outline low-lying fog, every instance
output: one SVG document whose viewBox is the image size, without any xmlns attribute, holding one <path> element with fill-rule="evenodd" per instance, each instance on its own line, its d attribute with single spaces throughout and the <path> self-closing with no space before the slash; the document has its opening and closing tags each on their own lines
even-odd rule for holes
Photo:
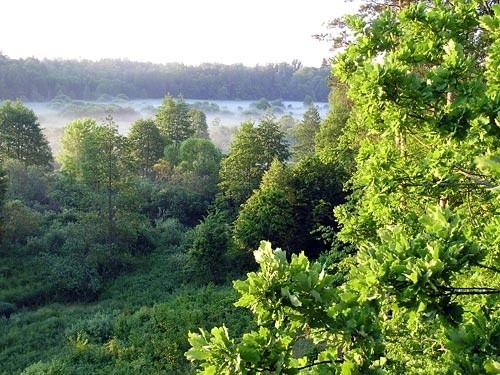
<svg viewBox="0 0 500 375">
<path fill-rule="evenodd" d="M 111 98 L 107 101 L 88 102 L 73 100 L 66 97 L 59 97 L 51 101 L 42 103 L 38 102 L 24 103 L 35 112 L 55 154 L 59 151 L 59 145 L 65 124 L 75 119 L 86 117 L 94 118 L 102 122 L 108 110 L 112 115 L 121 134 L 126 134 L 132 122 L 140 118 L 154 117 L 156 111 L 161 104 L 161 99 L 147 99 L 129 100 L 118 98 Z M 253 121 L 258 122 L 265 112 L 265 107 L 273 112 L 277 120 L 281 122 L 284 128 L 292 126 L 294 122 L 300 121 L 308 106 L 301 102 L 276 100 L 270 101 L 263 99 L 255 101 L 229 101 L 184 99 L 189 104 L 197 107 L 205 112 L 210 135 L 213 141 L 222 151 L 226 152 L 237 128 L 243 121 Z M 323 119 L 328 111 L 328 103 L 315 103 Z"/>
</svg>

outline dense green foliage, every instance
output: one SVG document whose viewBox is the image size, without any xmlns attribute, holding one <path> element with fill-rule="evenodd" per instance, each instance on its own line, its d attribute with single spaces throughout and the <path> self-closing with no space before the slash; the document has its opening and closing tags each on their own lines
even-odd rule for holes
<svg viewBox="0 0 500 375">
<path fill-rule="evenodd" d="M 273 116 L 265 116 L 257 126 L 250 122 L 241 124 L 234 140 L 230 146 L 228 157 L 223 160 L 221 167 L 221 178 L 220 187 L 224 196 L 230 200 L 237 207 L 248 199 L 252 193 L 253 189 L 257 188 L 264 173 L 268 169 L 275 158 L 282 162 L 288 159 L 289 153 L 287 144 L 283 133 L 279 130 L 279 126 Z"/>
<path fill-rule="evenodd" d="M 337 225 L 333 216 L 333 207 L 343 203 L 345 194 L 342 190 L 342 183 L 346 176 L 335 166 L 322 163 L 317 157 L 309 156 L 302 159 L 296 164 L 288 166 L 275 159 L 263 176 L 259 188 L 254 190 L 252 194 L 242 206 L 234 223 L 234 238 L 243 251 L 250 251 L 257 248 L 262 238 L 266 238 L 290 253 L 306 252 L 308 256 L 317 257 L 320 253 L 329 249 L 332 243 L 332 236 L 337 230 Z"/>
<path fill-rule="evenodd" d="M 292 147 L 294 158 L 299 159 L 303 156 L 307 155 L 311 155 L 314 153 L 315 139 L 316 135 L 320 129 L 321 119 L 317 108 L 312 104 L 304 114 L 302 122 L 296 125 L 293 132 L 293 135 L 297 142 Z"/>
<path fill-rule="evenodd" d="M 329 67 L 320 68 L 304 67 L 300 62 L 272 64 L 253 67 L 246 67 L 242 65 L 204 64 L 197 66 L 188 66 L 178 63 L 161 64 L 144 63 L 121 60 L 82 61 L 40 60 L 32 58 L 22 59 L 12 59 L 0 54 L 0 99 L 21 99 L 29 101 L 48 101 L 63 93 L 73 99 L 94 100 L 110 95 L 115 97 L 121 94 L 129 98 L 160 98 L 169 92 L 175 95 L 181 94 L 185 97 L 209 100 L 226 100 L 230 99 L 253 100 L 264 97 L 303 101 L 307 96 L 316 101 L 326 101 L 328 93 L 327 79 L 329 74 Z"/>
<path fill-rule="evenodd" d="M 223 228 L 219 235 L 227 239 L 221 243 L 219 258 L 211 254 L 196 253 L 200 239 L 206 236 L 212 247 L 212 223 L 204 232 L 199 228 L 194 232 L 182 223 L 194 227 L 206 213 L 216 194 L 221 153 L 208 138 L 188 138 L 178 144 L 175 164 L 163 159 L 163 146 L 166 142 L 154 120 L 145 119 L 137 122 L 127 136 L 120 135 L 112 118 L 108 117 L 101 123 L 88 119 L 76 120 L 66 125 L 58 160 L 61 168 L 54 172 L 45 165 L 25 165 L 23 160 L 8 159 L 3 162 L 5 203 L 2 207 L 2 241 L 0 251 L 0 374 L 108 374 L 166 373 L 183 374 L 192 372 L 192 367 L 182 354 L 188 349 L 187 333 L 199 325 L 209 327 L 230 319 L 237 330 L 245 329 L 250 323 L 246 313 L 234 309 L 235 294 L 227 285 L 216 287 L 199 284 L 209 279 L 224 285 L 227 271 L 225 259 L 231 237 L 224 218 L 218 221 Z M 183 122 L 191 124 L 192 115 L 185 111 Z M 206 269 L 199 267 L 203 262 L 208 265 Z"/>
<path fill-rule="evenodd" d="M 161 105 L 156 114 L 155 121 L 161 134 L 164 138 L 167 144 L 178 147 L 181 142 L 195 135 L 196 131 L 195 127 L 189 114 L 189 110 L 188 106 L 180 96 L 178 100 L 174 100 L 170 94 L 164 97 Z"/>
<path fill-rule="evenodd" d="M 34 112 L 26 107 L 19 101 L 13 103 L 9 101 L 4 101 L 0 107 L 0 156 L 3 158 L 9 158 L 17 160 L 28 166 L 35 165 L 48 166 L 52 160 L 52 157 L 49 145 L 43 134 Z"/>
<path fill-rule="evenodd" d="M 348 271 L 344 279 L 335 279 L 321 263 L 309 261 L 303 254 L 287 257 L 285 252 L 264 241 L 254 255 L 260 269 L 233 283 L 241 298 L 235 305 L 250 309 L 259 328 L 233 340 L 225 326 L 190 334 L 191 349 L 185 354 L 189 360 L 200 361 L 200 374 L 258 373 L 372 374 L 497 374 L 500 369 L 500 284 L 499 253 L 500 176 L 499 141 L 500 127 L 498 82 L 500 6 L 488 1 L 437 1 L 400 3 L 372 16 L 347 18 L 355 39 L 335 60 L 334 71 L 340 81 L 346 84 L 353 107 L 348 122 L 337 115 L 326 122 L 333 131 L 319 132 L 318 139 L 336 132 L 342 136 L 333 146 L 357 136 L 358 142 L 349 151 L 357 154 L 355 159 L 332 157 L 354 173 L 350 181 L 352 192 L 348 202 L 334 210 L 342 228 L 338 237 L 356 246 L 356 253 L 342 262 Z M 328 160 L 324 145 L 320 154 L 322 160 Z"/>
<path fill-rule="evenodd" d="M 145 177 L 152 177 L 153 173 L 153 167 L 162 156 L 166 143 L 164 139 L 161 135 L 160 131 L 153 119 L 139 119 L 132 124 L 129 130 L 128 137 L 130 141 L 133 155 L 137 162 L 141 175 Z"/>
<path fill-rule="evenodd" d="M 0 108 L 2 158 L 0 172 L 0 374 L 299 374 L 498 374 L 500 366 L 500 187 L 500 101 L 498 71 L 500 64 L 500 6 L 493 1 L 469 0 L 420 2 L 378 0 L 365 3 L 360 15 L 344 20 L 351 31 L 341 36 L 346 47 L 334 62 L 329 116 L 321 123 L 312 104 L 299 124 L 286 116 L 277 121 L 269 111 L 259 123 L 242 123 L 226 156 L 209 140 L 204 110 L 211 110 L 208 102 L 189 108 L 183 100 L 166 95 L 156 117 L 137 120 L 127 135 L 120 134 L 110 113 L 102 122 L 83 118 L 66 124 L 55 171 L 35 114 L 19 102 L 5 102 Z M 73 67 L 60 73 L 64 77 L 85 68 L 101 67 L 103 63 L 41 62 L 28 58 L 17 65 Z M 108 66 L 108 74 L 119 67 L 150 68 L 150 85 L 160 85 L 153 65 L 122 62 Z M 96 73 L 91 79 L 78 78 L 73 90 L 86 86 L 78 95 L 95 95 L 90 83 L 103 77 Z M 0 57 L 0 85 L 20 77 L 2 71 L 12 60 Z M 206 88 L 225 77 L 211 75 L 218 66 L 204 66 Z M 282 106 L 280 101 L 257 100 L 254 110 L 265 111 Z M 254 68 L 262 73 L 277 68 L 286 80 L 288 64 Z M 306 70 L 295 63 L 291 70 L 293 77 Z M 52 79 L 48 69 L 39 84 L 47 84 Z M 258 81 L 245 88 L 258 94 Z M 197 70 L 175 65 L 178 73 Z M 233 90 L 220 84 L 221 96 Z M 114 88 L 122 90 L 121 80 L 115 77 Z"/>
<path fill-rule="evenodd" d="M 319 168 L 310 179 L 305 160 L 292 170 L 284 165 L 290 155 L 282 124 L 271 114 L 283 112 L 282 100 L 269 101 L 263 97 L 302 100 L 324 99 L 328 69 L 302 68 L 298 62 L 257 67 L 206 65 L 195 68 L 178 65 L 160 66 L 122 62 L 81 63 L 9 59 L 0 55 L 0 86 L 2 95 L 35 100 L 53 99 L 49 104 L 64 118 L 72 112 L 83 116 L 65 125 L 55 171 L 51 167 L 52 156 L 34 113 L 19 102 L 3 102 L 1 110 L 2 131 L 0 281 L 0 374 L 89 374 L 194 373 L 197 369 L 182 355 L 189 349 L 188 332 L 198 327 L 209 329 L 223 323 L 239 334 L 253 326 L 248 313 L 233 306 L 237 296 L 227 283 L 255 266 L 250 251 L 262 236 L 287 240 L 293 252 L 306 241 L 316 241 L 315 254 L 332 246 L 319 238 L 331 228 L 332 206 L 326 186 L 339 190 L 341 183 L 326 169 Z M 168 92 L 210 99 L 232 98 L 255 99 L 248 115 L 269 111 L 258 124 L 242 124 L 226 158 L 210 139 L 204 111 L 221 111 L 205 101 L 189 107 L 180 96 L 175 100 Z M 128 97 L 160 97 L 167 93 L 155 117 L 136 120 L 126 135 L 120 134 L 112 116 L 136 114 L 118 104 Z M 100 103 L 86 104 L 69 98 L 109 100 L 112 94 L 116 98 L 110 110 Z M 316 192 L 309 200 L 306 191 L 317 184 Z M 257 230 L 251 229 L 256 216 L 261 222 Z M 300 231 L 294 220 L 306 220 Z M 247 226 L 251 228 L 242 235 L 237 228 Z M 102 122 L 84 117 L 105 118 Z M 321 227 L 322 233 L 308 233 Z M 319 176 L 327 176 L 325 185 Z"/>
</svg>

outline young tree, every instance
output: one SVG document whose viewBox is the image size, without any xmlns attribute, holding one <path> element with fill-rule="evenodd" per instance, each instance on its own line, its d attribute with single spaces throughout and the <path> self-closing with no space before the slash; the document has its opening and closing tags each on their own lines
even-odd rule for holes
<svg viewBox="0 0 500 375">
<path fill-rule="evenodd" d="M 231 144 L 228 156 L 222 161 L 220 175 L 221 181 L 219 185 L 224 195 L 233 201 L 236 207 L 243 203 L 251 194 L 253 189 L 257 188 L 264 173 L 270 166 L 272 162 L 275 158 L 282 162 L 286 160 L 289 156 L 288 147 L 284 139 L 284 135 L 279 129 L 279 125 L 275 122 L 273 117 L 267 116 L 260 122 L 258 128 L 249 122 L 241 124 L 235 138 Z"/>
<path fill-rule="evenodd" d="M 252 195 L 248 199 L 242 206 L 234 225 L 234 235 L 236 242 L 243 251 L 249 251 L 257 247 L 261 240 L 264 239 L 271 241 L 288 250 L 292 249 L 294 239 L 295 229 L 292 192 L 287 183 L 290 178 L 289 172 L 282 163 L 275 159 L 268 170 L 264 174 L 262 181 L 258 190 L 254 190 Z"/>
<path fill-rule="evenodd" d="M 48 142 L 42 132 L 36 116 L 34 112 L 26 107 L 19 101 L 13 103 L 9 101 L 5 101 L 0 107 L 0 153 L 5 158 L 10 158 L 18 160 L 26 166 L 35 165 L 49 167 L 53 159 Z"/>
<path fill-rule="evenodd" d="M 261 177 L 263 173 L 262 156 L 264 152 L 262 144 L 260 142 L 258 130 L 252 123 L 249 122 L 241 124 L 232 143 L 231 143 L 228 155 L 221 163 L 220 178 L 219 186 L 225 196 L 235 203 L 233 204 L 237 207 L 247 199 L 255 188 L 259 185 Z"/>
<path fill-rule="evenodd" d="M 94 196 L 92 201 L 93 207 L 85 207 L 92 218 L 97 212 L 106 217 L 106 226 L 107 230 L 106 241 L 110 248 L 116 242 L 117 226 L 117 211 L 126 216 L 135 208 L 127 201 L 126 206 L 116 203 L 123 200 L 130 187 L 131 180 L 135 175 L 136 166 L 131 157 L 131 149 L 127 139 L 118 134 L 118 129 L 111 116 L 107 116 L 103 123 L 99 124 L 94 120 L 86 119 L 73 121 L 66 126 L 61 143 L 61 151 L 57 158 L 61 164 L 61 171 L 77 182 L 81 183 L 92 190 L 88 193 Z"/>
<path fill-rule="evenodd" d="M 189 109 L 188 113 L 193 129 L 194 127 L 194 132 L 193 137 L 198 138 L 209 139 L 210 137 L 208 131 L 208 126 L 206 120 L 206 116 L 204 112 L 200 109 L 193 107 Z"/>
<path fill-rule="evenodd" d="M 280 127 L 273 114 L 267 113 L 260 121 L 257 129 L 260 143 L 262 144 L 264 153 L 262 156 L 265 170 L 269 168 L 273 160 L 277 159 L 282 162 L 286 161 L 290 156 L 288 144 L 286 143 L 284 133 L 280 131 Z"/>
<path fill-rule="evenodd" d="M 98 126 L 96 121 L 92 119 L 83 119 L 79 120 L 74 120 L 65 126 L 63 135 L 61 139 L 61 152 L 56 156 L 56 160 L 60 163 L 62 172 L 66 173 L 76 179 L 81 180 L 91 185 L 92 176 L 94 175 L 93 171 L 89 171 L 86 164 L 93 164 L 87 161 L 94 155 L 88 155 L 86 144 L 90 143 L 90 139 Z"/>
<path fill-rule="evenodd" d="M 301 159 L 298 163 L 288 166 L 275 159 L 268 170 L 264 173 L 259 188 L 254 190 L 249 199 L 243 204 L 234 224 L 234 236 L 241 249 L 248 251 L 256 248 L 262 239 L 268 240 L 291 253 L 297 253 L 303 250 L 308 256 L 316 257 L 322 252 L 331 248 L 334 235 L 338 231 L 337 224 L 333 216 L 333 208 L 343 203 L 345 194 L 342 190 L 342 185 L 345 177 L 338 167 L 322 163 L 317 157 L 309 156 Z"/>
<path fill-rule="evenodd" d="M 166 95 L 163 100 L 161 105 L 156 114 L 155 122 L 168 145 L 172 144 L 176 147 L 178 147 L 182 141 L 183 141 L 195 135 L 196 129 L 194 128 L 189 115 L 189 108 L 181 96 L 176 101 L 171 95 Z"/>
<path fill-rule="evenodd" d="M 181 143 L 179 150 L 179 168 L 184 171 L 192 172 L 201 177 L 205 176 L 218 178 L 219 165 L 222 157 L 221 153 L 210 140 L 199 138 L 190 138 Z"/>
<path fill-rule="evenodd" d="M 128 138 L 131 144 L 133 155 L 139 164 L 140 172 L 143 177 L 151 178 L 153 175 L 153 167 L 163 155 L 163 153 L 165 146 L 165 141 L 161 135 L 159 130 L 153 119 L 139 119 L 132 124 L 128 134 Z"/>
<path fill-rule="evenodd" d="M 296 125 L 293 129 L 293 135 L 296 141 L 292 148 L 292 152 L 295 159 L 299 159 L 304 156 L 313 154 L 315 149 L 315 137 L 320 128 L 321 120 L 317 106 L 311 105 L 303 116 L 302 122 Z"/>
</svg>

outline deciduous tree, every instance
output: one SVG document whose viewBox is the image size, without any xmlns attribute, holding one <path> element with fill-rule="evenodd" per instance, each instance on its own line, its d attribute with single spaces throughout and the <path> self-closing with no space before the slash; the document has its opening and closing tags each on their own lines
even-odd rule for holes
<svg viewBox="0 0 500 375">
<path fill-rule="evenodd" d="M 206 120 L 206 116 L 204 112 L 200 109 L 193 107 L 189 109 L 188 114 L 190 118 L 192 126 L 195 131 L 192 137 L 199 138 L 209 139 L 208 126 Z"/>
<path fill-rule="evenodd" d="M 136 166 L 131 155 L 131 149 L 127 138 L 118 134 L 118 129 L 111 116 L 108 116 L 102 124 L 98 124 L 95 120 L 86 119 L 73 121 L 66 126 L 61 143 L 61 151 L 57 158 L 61 164 L 61 171 L 77 182 L 81 183 L 91 189 L 89 193 L 95 197 L 91 201 L 92 207 L 85 207 L 93 221 L 96 213 L 106 217 L 106 226 L 107 230 L 106 241 L 110 247 L 115 243 L 120 225 L 117 225 L 121 217 L 127 216 L 134 211 L 134 206 L 126 198 L 131 188 L 131 183 L 136 175 Z"/>
<path fill-rule="evenodd" d="M 167 145 L 172 144 L 176 147 L 178 147 L 182 141 L 183 141 L 195 135 L 196 129 L 194 128 L 189 115 L 189 108 L 185 101 L 180 97 L 176 99 L 169 95 L 166 95 L 163 100 L 161 105 L 157 112 L 155 121 L 159 129 L 167 144 Z"/>
<path fill-rule="evenodd" d="M 249 122 L 241 124 L 235 138 L 231 144 L 228 156 L 222 161 L 220 175 L 221 178 L 220 187 L 224 195 L 233 201 L 236 206 L 242 204 L 251 194 L 253 189 L 257 188 L 264 173 L 270 166 L 274 158 L 280 161 L 284 161 L 289 157 L 288 146 L 284 139 L 284 134 L 279 130 L 279 126 L 273 117 L 267 116 L 260 123 L 258 127 Z"/>
<path fill-rule="evenodd" d="M 252 195 L 248 199 L 242 206 L 234 225 L 234 236 L 238 245 L 242 250 L 247 251 L 254 249 L 258 246 L 260 241 L 264 239 L 271 241 L 288 250 L 292 249 L 295 231 L 293 199 L 287 183 L 289 179 L 289 172 L 276 158 L 264 175 L 262 182 L 259 189 L 254 190 Z"/>
<path fill-rule="evenodd" d="M 52 159 L 51 151 L 48 142 L 43 134 L 35 114 L 33 111 L 26 107 L 19 101 L 14 102 L 6 101 L 0 107 L 0 152 L 4 158 L 10 158 L 18 160 L 26 166 L 35 165 L 48 167 Z"/>
<path fill-rule="evenodd" d="M 246 334 L 238 341 L 231 339 L 225 327 L 190 335 L 191 350 L 185 353 L 190 360 L 201 360 L 203 373 L 341 373 L 345 374 L 460 373 L 498 373 L 500 358 L 498 354 L 500 286 L 500 273 L 498 265 L 500 229 L 499 214 L 500 158 L 497 66 L 499 62 L 497 37 L 500 23 L 500 4 L 493 7 L 495 15 L 481 16 L 485 2 L 462 0 L 453 2 L 435 1 L 414 3 L 402 9 L 384 11 L 370 23 L 352 18 L 356 39 L 334 63 L 335 72 L 348 86 L 356 117 L 367 130 L 360 144 L 350 203 L 337 213 L 342 226 L 342 238 L 356 244 L 357 250 L 345 282 L 338 288 L 320 263 L 311 263 L 302 255 L 287 259 L 285 252 L 263 242 L 255 255 L 260 270 L 233 284 L 242 296 L 236 305 L 248 308 L 255 316 L 259 329 Z M 484 65 L 478 48 L 485 41 L 490 41 Z"/>
<path fill-rule="evenodd" d="M 165 149 L 165 141 L 162 137 L 158 128 L 153 119 L 140 119 L 132 124 L 128 134 L 128 138 L 131 144 L 133 154 L 139 165 L 140 171 L 142 176 L 151 178 L 153 174 L 153 167 L 163 155 L 164 147 Z"/>
<path fill-rule="evenodd" d="M 259 135 L 257 130 L 253 123 L 248 122 L 241 124 L 232 143 L 231 143 L 228 155 L 221 163 L 220 178 L 220 187 L 224 195 L 234 202 L 237 207 L 246 200 L 251 194 L 252 190 L 258 186 L 263 172 L 262 160 L 262 156 L 264 152 L 263 147 L 259 140 Z"/>
</svg>

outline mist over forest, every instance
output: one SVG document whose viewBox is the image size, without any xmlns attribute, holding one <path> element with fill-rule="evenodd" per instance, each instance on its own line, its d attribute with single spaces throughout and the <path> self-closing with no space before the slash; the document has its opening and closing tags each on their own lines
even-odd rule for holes
<svg viewBox="0 0 500 375">
<path fill-rule="evenodd" d="M 500 0 L 363 0 L 356 15 L 332 21 L 334 46 L 342 49 L 331 62 L 318 69 L 304 67 L 297 61 L 262 66 L 155 64 L 118 60 L 74 61 L 0 58 L 0 375 L 139 375 L 143 374 L 262 375 L 500 374 Z"/>
<path fill-rule="evenodd" d="M 60 140 L 63 134 L 65 125 L 72 121 L 83 117 L 103 121 L 108 114 L 112 115 L 118 127 L 119 134 L 126 135 L 134 121 L 154 117 L 161 104 L 161 99 L 142 99 L 130 100 L 123 95 L 112 97 L 108 95 L 102 95 L 98 101 L 73 100 L 65 95 L 59 95 L 47 102 L 25 102 L 26 106 L 34 111 L 54 154 L 57 154 L 60 148 Z M 308 96 L 304 102 L 260 99 L 254 101 L 248 100 L 207 100 L 185 99 L 186 104 L 193 108 L 199 109 L 205 114 L 208 131 L 211 139 L 218 148 L 225 153 L 228 149 L 237 129 L 241 123 L 248 121 L 258 122 L 264 116 L 271 114 L 278 120 L 283 131 L 290 131 L 293 126 L 299 122 L 311 104 L 316 106 L 321 118 L 325 118 L 329 107 L 328 103 L 314 102 Z"/>
<path fill-rule="evenodd" d="M 196 66 L 189 66 L 178 63 L 158 64 L 108 59 L 97 61 L 84 60 L 12 59 L 0 53 L 0 99 L 21 100 L 34 110 L 54 152 L 58 152 L 64 125 L 75 118 L 88 117 L 101 121 L 108 113 L 112 114 L 122 133 L 126 133 L 132 121 L 154 115 L 161 99 L 167 94 L 183 96 L 190 103 L 205 111 L 212 138 L 218 147 L 226 152 L 237 126 L 244 121 L 258 121 L 266 111 L 271 111 L 278 117 L 292 118 L 297 122 L 312 102 L 318 103 L 322 118 L 326 115 L 330 68 L 326 62 L 321 68 L 305 67 L 297 60 L 287 63 L 278 63 L 252 67 L 247 67 L 241 64 L 228 65 L 207 63 Z"/>
</svg>

